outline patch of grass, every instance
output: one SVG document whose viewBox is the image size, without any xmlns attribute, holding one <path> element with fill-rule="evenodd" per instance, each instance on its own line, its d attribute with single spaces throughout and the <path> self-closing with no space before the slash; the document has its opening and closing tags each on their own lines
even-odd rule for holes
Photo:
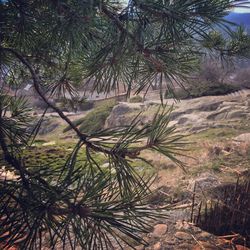
<svg viewBox="0 0 250 250">
<path fill-rule="evenodd" d="M 223 160 L 218 160 L 211 163 L 211 169 L 215 172 L 220 172 L 221 170 L 221 166 L 223 162 Z"/>
<path fill-rule="evenodd" d="M 224 181 L 229 181 L 233 177 L 238 176 L 240 172 L 250 168 L 250 144 L 244 143 L 236 144 L 229 140 L 223 142 L 222 141 L 215 143 L 215 141 L 211 141 L 208 143 L 199 144 L 202 149 L 198 156 L 200 158 L 199 163 L 192 167 L 190 171 L 191 175 L 195 176 L 200 173 L 210 171 L 214 172 L 217 175 Z"/>
<path fill-rule="evenodd" d="M 213 161 L 212 162 L 208 162 L 203 165 L 190 169 L 192 170 L 188 173 L 192 176 L 197 176 L 202 173 L 207 172 L 213 172 L 217 174 L 219 174 L 221 171 L 221 164 L 219 162 Z"/>
<path fill-rule="evenodd" d="M 113 101 L 104 101 L 103 100 L 102 105 L 99 105 L 89 112 L 85 117 L 77 119 L 78 120 L 73 121 L 73 124 L 78 127 L 81 132 L 89 134 L 96 132 L 104 128 L 104 125 L 107 118 L 110 114 L 112 110 L 112 108 L 116 105 L 116 101 L 111 100 Z M 70 128 L 72 127 L 67 126 L 63 131 L 64 133 L 72 129 Z"/>
<path fill-rule="evenodd" d="M 46 140 L 41 139 L 37 139 L 34 141 L 34 145 L 35 144 L 39 145 L 47 142 Z"/>
<path fill-rule="evenodd" d="M 131 166 L 134 167 L 138 174 L 139 173 L 140 175 L 147 176 L 151 176 L 155 174 L 156 173 L 156 169 L 154 168 L 149 164 L 141 160 L 133 160 L 135 161 L 131 162 Z"/>
<path fill-rule="evenodd" d="M 239 130 L 232 128 L 222 127 L 224 128 L 210 128 L 204 131 L 202 131 L 196 134 L 191 135 L 188 137 L 190 141 L 205 140 L 203 139 L 210 140 L 216 140 L 226 138 L 231 138 L 239 134 Z"/>
<path fill-rule="evenodd" d="M 61 145 L 42 147 L 34 147 L 25 149 L 23 153 L 23 156 L 28 167 L 50 166 L 52 168 L 64 167 L 66 161 L 70 155 L 73 149 L 73 144 L 71 145 L 65 145 L 61 144 Z M 82 147 L 79 152 L 77 158 L 78 164 L 86 160 L 86 154 L 85 147 Z M 93 157 L 98 164 L 103 164 L 105 159 L 104 155 L 100 153 L 95 153 L 97 154 L 93 154 Z"/>
</svg>

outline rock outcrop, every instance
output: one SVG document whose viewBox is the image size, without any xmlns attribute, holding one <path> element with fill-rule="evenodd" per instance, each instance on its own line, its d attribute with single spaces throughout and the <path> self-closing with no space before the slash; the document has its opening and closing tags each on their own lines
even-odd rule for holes
<svg viewBox="0 0 250 250">
<path fill-rule="evenodd" d="M 137 103 L 120 103 L 114 107 L 110 115 L 107 119 L 105 125 L 106 128 L 119 126 L 130 125 L 132 121 L 141 111 L 145 111 L 147 107 L 146 106 L 145 104 Z M 146 123 L 151 120 L 152 120 L 152 116 L 147 116 L 142 114 L 140 117 L 140 121 L 139 125 L 142 125 Z"/>
<path fill-rule="evenodd" d="M 174 104 L 174 110 L 171 114 L 171 124 L 176 124 L 178 129 L 193 132 L 199 132 L 209 128 L 228 127 L 232 126 L 232 122 L 235 122 L 243 120 L 250 122 L 250 90 L 246 90 L 238 93 L 222 96 L 209 96 L 186 100 L 181 100 L 179 103 L 172 99 L 168 99 L 164 101 L 167 104 Z M 142 125 L 153 120 L 153 114 L 148 115 L 147 110 L 154 105 L 159 105 L 162 103 L 157 100 L 152 100 L 141 104 L 122 103 L 114 107 L 106 122 L 106 127 L 129 125 L 134 117 L 140 112 L 143 111 L 140 118 Z"/>
<path fill-rule="evenodd" d="M 242 134 L 234 138 L 233 140 L 236 142 L 250 143 L 250 133 L 245 133 L 243 134 Z"/>
</svg>

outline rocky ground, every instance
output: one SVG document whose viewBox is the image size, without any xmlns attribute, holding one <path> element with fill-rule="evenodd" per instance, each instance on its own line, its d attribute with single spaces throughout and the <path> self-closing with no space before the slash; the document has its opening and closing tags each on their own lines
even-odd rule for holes
<svg viewBox="0 0 250 250">
<path fill-rule="evenodd" d="M 195 206 L 202 199 L 213 199 L 210 195 L 216 189 L 235 182 L 238 177 L 247 176 L 250 171 L 250 90 L 245 90 L 224 96 L 210 96 L 176 102 L 172 99 L 164 100 L 164 104 L 173 108 L 170 125 L 175 125 L 179 133 L 188 134 L 187 155 L 192 157 L 180 157 L 187 165 L 185 172 L 163 156 L 152 154 L 143 155 L 155 166 L 154 171 L 157 175 L 156 181 L 153 187 L 154 191 L 150 201 L 157 206 L 169 204 L 175 207 L 168 212 L 168 218 L 160 221 L 155 221 L 155 226 L 150 234 L 145 235 L 145 240 L 150 244 L 146 247 L 137 245 L 137 249 L 156 250 L 171 249 L 191 249 L 195 250 L 202 249 L 246 249 L 239 235 L 232 233 L 232 235 L 219 237 L 204 231 L 192 224 L 190 220 L 194 188 L 196 197 Z M 141 111 L 140 122 L 141 126 L 153 120 L 155 112 L 160 108 L 161 102 L 157 99 L 152 97 L 143 103 L 134 103 L 122 102 L 115 106 L 105 123 L 105 127 L 116 126 L 130 124 L 132 119 Z M 51 131 L 56 136 L 55 143 L 58 138 L 72 140 L 71 135 L 63 134 L 60 129 L 63 125 L 56 114 L 47 114 L 47 120 L 42 128 L 40 136 L 44 139 L 51 138 Z M 67 113 L 73 120 L 83 116 L 88 112 L 77 114 Z"/>
<path fill-rule="evenodd" d="M 223 96 L 209 96 L 186 100 L 177 101 L 172 99 L 168 99 L 164 100 L 164 104 L 171 106 L 172 104 L 174 109 L 171 115 L 171 125 L 177 125 L 180 131 L 199 132 L 211 128 L 232 127 L 236 121 L 236 123 L 243 120 L 250 121 L 250 90 L 243 90 L 235 93 Z M 142 103 L 121 103 L 115 107 L 106 122 L 106 128 L 115 125 L 119 126 L 120 125 L 129 124 L 131 120 L 131 117 L 140 111 L 144 111 L 141 117 L 141 123 L 146 123 L 153 119 L 153 114 L 161 103 L 159 100 L 149 100 Z"/>
<path fill-rule="evenodd" d="M 190 221 L 190 217 L 193 199 L 194 185 L 195 189 L 196 200 L 207 199 L 212 199 L 212 194 L 229 183 L 233 183 L 237 178 L 246 177 L 249 181 L 250 165 L 250 91 L 247 90 L 224 96 L 210 96 L 176 102 L 170 99 L 164 101 L 166 105 L 173 106 L 170 125 L 176 125 L 178 131 L 186 134 L 190 134 L 189 141 L 194 142 L 189 153 L 194 159 L 183 158 L 183 161 L 188 162 L 188 168 L 186 173 L 174 166 L 170 162 L 159 157 L 152 156 L 151 159 L 157 169 L 158 178 L 155 187 L 155 195 L 151 198 L 157 204 L 167 202 L 174 204 L 175 208 L 170 211 L 167 219 L 161 221 L 155 222 L 155 226 L 151 233 L 145 236 L 145 240 L 150 243 L 148 247 L 137 246 L 137 249 L 157 250 L 188 249 L 196 250 L 201 249 L 249 249 L 244 246 L 244 241 L 239 234 L 231 232 L 231 235 L 217 236 L 204 231 L 194 225 Z M 143 103 L 121 103 L 113 108 L 113 110 L 106 122 L 106 127 L 129 124 L 131 120 L 139 111 L 143 112 L 140 118 L 141 125 L 153 120 L 155 111 L 159 108 L 160 101 L 156 100 L 150 100 Z"/>
<path fill-rule="evenodd" d="M 219 237 L 204 231 L 194 225 L 183 220 L 179 220 L 174 223 L 167 222 L 155 225 L 153 231 L 144 239 L 149 242 L 149 246 L 145 247 L 141 245 L 136 247 L 137 250 L 144 250 L 142 249 L 151 250 L 208 250 L 225 249 L 229 250 L 233 249 L 240 250 L 245 250 L 250 249 L 240 244 L 234 243 L 237 239 L 238 235 L 221 236 Z"/>
<path fill-rule="evenodd" d="M 136 246 L 138 250 L 173 250 L 184 249 L 188 250 L 211 249 L 228 249 L 247 250 L 240 236 L 236 233 L 220 237 L 204 231 L 194 225 L 191 221 L 191 212 L 193 207 L 198 205 L 201 199 L 212 200 L 216 190 L 235 182 L 237 178 L 250 178 L 250 90 L 245 90 L 224 96 L 210 96 L 176 102 L 177 101 L 170 99 L 163 101 L 169 107 L 173 106 L 170 125 L 175 125 L 179 133 L 188 134 L 186 152 L 189 157 L 181 157 L 182 161 L 186 163 L 185 171 L 164 157 L 154 154 L 141 155 L 155 165 L 153 170 L 157 177 L 153 187 L 154 191 L 150 199 L 153 206 L 163 206 L 170 203 L 172 208 L 168 213 L 168 217 L 159 221 L 154 221 L 155 226 L 150 234 L 144 236 L 149 246 Z M 153 98 L 142 103 L 120 103 L 114 107 L 104 126 L 107 127 L 129 124 L 136 115 L 141 112 L 140 120 L 141 126 L 154 119 L 155 112 L 159 109 L 161 102 Z M 74 140 L 71 134 L 64 134 L 62 131 L 65 126 L 55 113 L 46 114 L 46 120 L 42 125 L 39 138 L 45 145 L 54 145 L 62 138 L 65 142 Z M 72 120 L 85 116 L 87 112 L 78 114 L 66 113 Z"/>
</svg>

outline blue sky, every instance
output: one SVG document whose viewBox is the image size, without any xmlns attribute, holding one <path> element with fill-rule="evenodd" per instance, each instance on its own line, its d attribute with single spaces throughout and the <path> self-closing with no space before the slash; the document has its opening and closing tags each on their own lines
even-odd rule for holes
<svg viewBox="0 0 250 250">
<path fill-rule="evenodd" d="M 249 0 L 247 4 L 244 4 L 244 6 L 248 6 L 249 8 L 236 8 L 235 7 L 234 12 L 241 13 L 250 13 L 250 1 Z"/>
</svg>

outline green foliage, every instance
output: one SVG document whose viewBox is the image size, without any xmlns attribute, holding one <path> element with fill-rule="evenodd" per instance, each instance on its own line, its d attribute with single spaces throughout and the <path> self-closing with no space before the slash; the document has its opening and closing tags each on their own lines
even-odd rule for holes
<svg viewBox="0 0 250 250">
<path fill-rule="evenodd" d="M 243 27 L 237 27 L 236 31 L 231 31 L 230 37 L 228 37 L 217 31 L 210 31 L 207 37 L 203 40 L 202 45 L 206 48 L 210 50 L 211 50 L 215 49 L 218 53 L 219 51 L 219 56 L 223 59 L 224 59 L 229 56 L 248 57 L 250 56 L 250 38 L 246 31 L 245 31 Z"/>
<path fill-rule="evenodd" d="M 20 97 L 21 98 L 9 96 L 5 93 L 0 91 L 0 137 L 8 138 L 8 140 L 12 143 L 14 138 L 15 142 L 12 146 L 15 146 L 16 143 L 25 143 L 29 137 L 29 133 L 27 131 L 27 127 L 31 125 L 32 119 L 29 112 L 31 110 L 27 106 L 27 99 Z"/>
<path fill-rule="evenodd" d="M 94 103 L 92 101 L 84 100 L 82 101 L 80 101 L 78 105 L 78 109 L 81 111 L 86 111 L 92 109 L 94 107 Z"/>
<path fill-rule="evenodd" d="M 75 147 L 67 158 L 65 165 L 54 165 L 29 161 L 26 166 L 29 171 L 29 190 L 20 182 L 16 183 L 13 179 L 8 181 L 8 185 L 1 183 L 0 195 L 3 201 L 7 201 L 13 205 L 7 206 L 1 203 L 0 209 L 1 213 L 12 213 L 11 218 L 19 218 L 14 231 L 15 235 L 19 235 L 22 227 L 28 225 L 34 225 L 35 230 L 27 228 L 26 233 L 32 233 L 34 238 L 34 244 L 45 244 L 44 238 L 39 236 L 42 230 L 52 224 L 56 226 L 56 231 L 53 227 L 49 240 L 52 247 L 60 247 L 61 234 L 57 233 L 64 229 L 68 231 L 71 227 L 76 228 L 80 220 L 81 225 L 75 233 L 65 235 L 67 241 L 74 241 L 83 246 L 92 244 L 91 235 L 96 234 L 104 234 L 108 237 L 115 237 L 117 243 L 119 238 L 124 240 L 125 235 L 129 235 L 132 239 L 140 243 L 144 243 L 139 234 L 148 232 L 151 218 L 162 216 L 159 210 L 154 212 L 147 206 L 147 197 L 149 193 L 147 186 L 151 183 L 151 178 L 147 179 L 141 177 L 124 157 L 117 158 L 115 154 L 104 155 L 104 161 L 109 163 L 108 171 L 104 171 L 100 168 L 100 164 L 93 153 L 79 141 Z M 139 130 L 135 128 L 138 121 L 134 120 L 130 127 L 124 127 L 119 130 L 110 129 L 103 132 L 103 138 L 99 138 L 95 145 L 102 145 L 104 150 L 110 148 L 114 152 L 126 152 L 136 159 L 140 148 L 134 148 L 144 138 L 148 138 L 146 148 L 155 150 L 169 156 L 178 163 L 172 152 L 177 153 L 182 144 L 179 140 L 181 136 L 173 134 L 175 128 L 167 126 L 169 121 L 168 112 L 164 112 L 157 114 L 152 124 L 148 124 Z M 88 230 L 88 236 L 81 239 L 75 239 L 75 235 L 81 235 L 86 233 L 84 225 L 90 218 L 94 226 Z M 12 228 L 12 224 L 7 223 L 1 230 L 1 235 Z M 26 248 L 30 245 L 29 238 L 24 237 L 21 247 Z M 114 141 L 119 138 L 119 144 L 114 143 L 110 144 L 109 141 Z M 83 153 L 87 158 L 80 160 L 79 158 Z M 15 196 L 8 197 L 8 193 L 15 193 Z M 156 131 L 155 127 L 161 127 L 161 131 Z M 9 244 L 15 243 L 15 236 Z M 43 180 L 40 184 L 40 176 L 43 176 Z M 25 207 L 26 213 L 21 213 Z M 125 182 L 128 177 L 130 182 Z M 29 213 L 28 219 L 25 214 Z M 57 186 L 54 192 L 54 185 Z M 131 243 L 124 241 L 129 245 Z"/>
<path fill-rule="evenodd" d="M 0 28 L 0 66 L 1 84 L 8 87 L 19 86 L 28 82 L 32 83 L 35 91 L 45 104 L 44 111 L 31 134 L 25 129 L 29 124 L 26 106 L 15 98 L 7 98 L 1 94 L 0 111 L 0 144 L 4 159 L 8 164 L 8 170 L 13 172 L 17 178 L 0 180 L 0 244 L 3 249 L 14 246 L 18 243 L 19 249 L 30 249 L 48 247 L 52 249 L 112 249 L 115 242 L 118 247 L 123 248 L 122 241 L 127 246 L 133 247 L 131 240 L 141 244 L 146 244 L 142 237 L 142 233 L 149 233 L 151 223 L 162 216 L 161 212 L 151 208 L 147 202 L 152 178 L 141 176 L 131 164 L 137 160 L 141 160 L 140 153 L 145 150 L 151 150 L 167 157 L 182 167 L 182 163 L 176 157 L 183 154 L 183 137 L 175 132 L 175 127 L 169 126 L 171 110 L 159 109 L 153 122 L 138 128 L 139 117 L 131 121 L 131 125 L 115 128 L 103 129 L 104 122 L 114 104 L 102 104 L 75 126 L 60 108 L 49 101 L 53 98 L 65 98 L 70 95 L 72 100 L 77 97 L 75 86 L 83 82 L 92 84 L 92 90 L 107 93 L 118 88 L 121 82 L 125 85 L 128 93 L 133 89 L 138 93 L 158 81 L 160 86 L 167 80 L 169 89 L 173 89 L 173 83 L 181 84 L 190 72 L 196 71 L 202 44 L 201 41 L 210 37 L 206 34 L 217 25 L 225 25 L 223 18 L 227 11 L 240 3 L 236 0 L 202 1 L 161 1 L 147 0 L 129 1 L 128 6 L 122 1 L 42 1 L 32 0 L 22 1 L 11 0 L 0 2 Z M 53 109 L 70 127 L 77 137 L 78 141 L 68 156 L 65 152 L 64 162 L 52 166 L 44 161 L 37 162 L 28 161 L 29 157 L 23 153 L 23 145 L 29 145 L 35 139 L 48 107 Z M 247 37 L 241 32 L 233 38 L 233 42 L 223 51 L 223 56 L 240 55 L 247 51 L 244 46 Z M 95 156 L 101 153 L 108 165 L 107 171 L 103 171 Z M 216 41 L 212 46 L 208 46 L 209 50 L 222 52 Z M 239 47 L 235 40 L 241 40 Z"/>
</svg>

